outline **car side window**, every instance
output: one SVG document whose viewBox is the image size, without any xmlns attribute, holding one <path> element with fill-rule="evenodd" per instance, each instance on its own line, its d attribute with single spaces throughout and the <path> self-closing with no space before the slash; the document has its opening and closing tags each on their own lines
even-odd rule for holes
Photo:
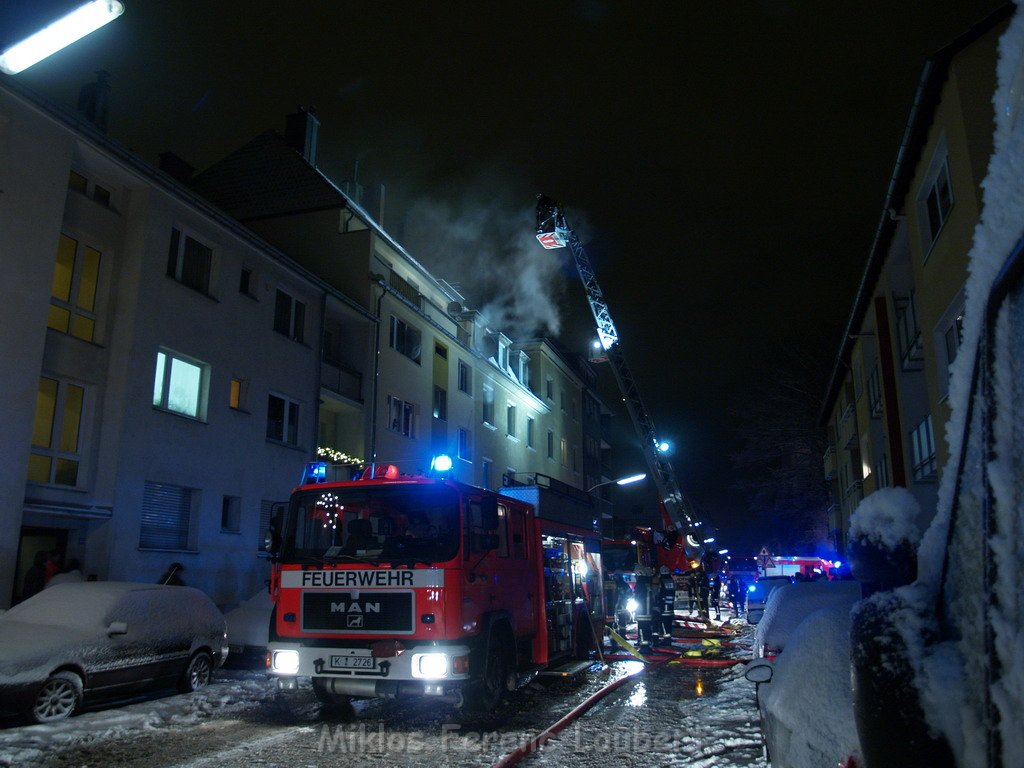
<svg viewBox="0 0 1024 768">
<path fill-rule="evenodd" d="M 158 592 L 155 590 L 135 590 L 126 593 L 120 598 L 108 614 L 106 618 L 107 624 L 114 622 L 125 622 L 128 626 L 129 632 L 134 634 L 133 630 L 139 630 L 155 619 L 154 612 L 155 603 L 154 596 Z"/>
</svg>

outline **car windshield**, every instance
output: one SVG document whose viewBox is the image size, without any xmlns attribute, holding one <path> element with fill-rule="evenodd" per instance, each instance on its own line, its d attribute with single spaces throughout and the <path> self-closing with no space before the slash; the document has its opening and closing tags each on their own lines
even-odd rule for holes
<svg viewBox="0 0 1024 768">
<path fill-rule="evenodd" d="M 435 563 L 450 560 L 459 550 L 459 495 L 450 487 L 409 484 L 400 486 L 328 487 L 298 493 L 292 498 L 284 534 L 283 558 L 324 562 L 412 562 Z"/>
</svg>

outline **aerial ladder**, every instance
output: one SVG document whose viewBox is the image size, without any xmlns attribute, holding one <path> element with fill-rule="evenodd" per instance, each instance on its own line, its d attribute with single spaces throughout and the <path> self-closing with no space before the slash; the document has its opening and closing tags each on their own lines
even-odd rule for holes
<svg viewBox="0 0 1024 768">
<path fill-rule="evenodd" d="M 638 436 L 645 459 L 659 495 L 667 532 L 674 529 L 675 535 L 690 557 L 699 557 L 703 548 L 693 517 L 676 479 L 674 468 L 663 452 L 654 424 L 643 402 L 635 380 L 626 362 L 617 330 L 589 259 L 579 238 L 569 226 L 561 207 L 548 196 L 538 195 L 536 211 L 536 237 L 545 249 L 570 248 L 596 324 L 598 339 L 595 346 L 599 354 L 590 358 L 595 361 L 605 361 L 609 363 Z"/>
</svg>

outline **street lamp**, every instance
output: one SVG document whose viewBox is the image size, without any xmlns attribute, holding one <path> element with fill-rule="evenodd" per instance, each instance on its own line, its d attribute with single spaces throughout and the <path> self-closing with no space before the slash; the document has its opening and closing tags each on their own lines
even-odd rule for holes
<svg viewBox="0 0 1024 768">
<path fill-rule="evenodd" d="M 646 473 L 632 475 L 623 477 L 615 480 L 605 481 L 597 484 L 588 489 L 587 493 L 591 493 L 596 489 L 607 485 L 616 484 L 621 486 L 631 484 L 642 480 L 647 477 Z"/>
<path fill-rule="evenodd" d="M 84 2 L 69 12 L 57 18 L 7 49 L 0 54 L 0 71 L 12 75 L 18 73 L 91 33 L 120 16 L 124 11 L 124 4 L 118 0 L 93 0 L 89 2 Z"/>
</svg>

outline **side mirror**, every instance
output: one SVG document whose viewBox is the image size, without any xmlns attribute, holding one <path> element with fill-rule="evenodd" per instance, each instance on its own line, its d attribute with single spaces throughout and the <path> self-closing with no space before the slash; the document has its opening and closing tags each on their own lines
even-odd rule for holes
<svg viewBox="0 0 1024 768">
<path fill-rule="evenodd" d="M 480 499 L 480 527 L 486 531 L 492 531 L 497 529 L 499 524 L 497 501 L 496 497 L 490 496 Z"/>
<path fill-rule="evenodd" d="M 265 542 L 265 548 L 271 559 L 276 560 L 280 553 L 281 545 L 281 530 L 283 523 L 283 518 L 281 510 L 274 513 L 269 522 Z"/>
<path fill-rule="evenodd" d="M 123 635 L 127 634 L 128 626 L 126 622 L 120 621 L 109 623 L 107 630 L 108 637 L 113 637 L 117 635 Z"/>
<path fill-rule="evenodd" d="M 766 683 L 771 681 L 773 674 L 773 666 L 770 662 L 758 661 L 750 664 L 745 671 L 744 676 L 748 681 L 756 683 Z"/>
</svg>

